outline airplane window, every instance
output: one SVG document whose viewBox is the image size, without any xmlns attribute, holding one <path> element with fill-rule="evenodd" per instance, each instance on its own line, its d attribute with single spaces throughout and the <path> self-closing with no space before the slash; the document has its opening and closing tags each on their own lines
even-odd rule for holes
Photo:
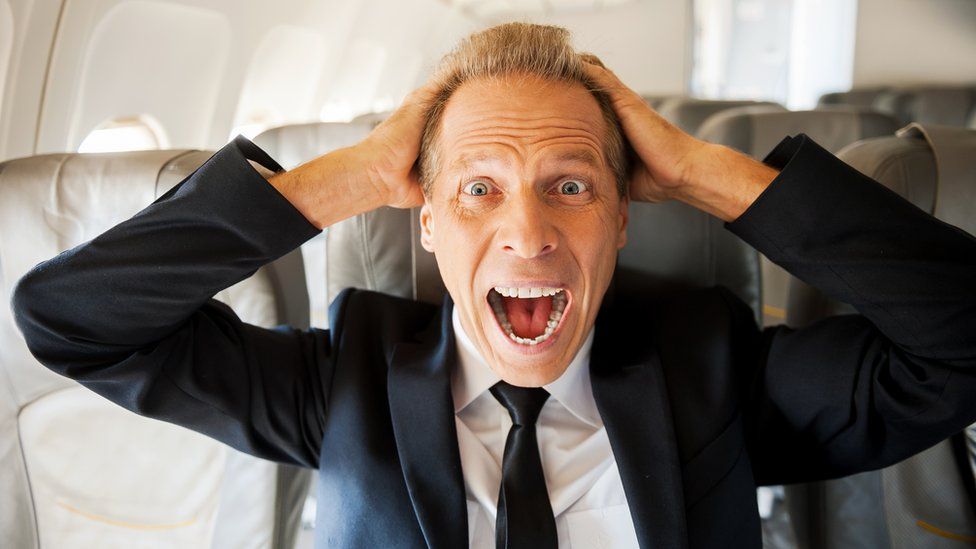
<svg viewBox="0 0 976 549">
<path fill-rule="evenodd" d="M 152 124 L 140 117 L 125 117 L 111 120 L 104 123 L 87 135 L 79 147 L 78 152 L 86 153 L 97 152 L 113 152 L 160 149 L 165 147 L 165 137 L 161 128 L 154 128 Z"/>
<path fill-rule="evenodd" d="M 691 85 L 693 94 L 708 98 L 723 99 L 759 99 L 776 101 L 794 109 L 814 108 L 819 96 L 826 92 L 850 88 L 853 74 L 854 37 L 858 2 L 842 0 L 697 0 L 694 4 L 694 60 Z"/>
</svg>

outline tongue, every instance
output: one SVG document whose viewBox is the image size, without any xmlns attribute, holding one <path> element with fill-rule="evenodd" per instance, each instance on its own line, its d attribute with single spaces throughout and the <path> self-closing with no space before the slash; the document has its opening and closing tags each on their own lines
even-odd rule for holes
<svg viewBox="0 0 976 549">
<path fill-rule="evenodd" d="M 546 328 L 552 308 L 552 296 L 536 298 L 518 298 L 502 297 L 507 317 L 512 326 L 513 331 L 518 337 L 533 339 L 543 334 Z"/>
</svg>

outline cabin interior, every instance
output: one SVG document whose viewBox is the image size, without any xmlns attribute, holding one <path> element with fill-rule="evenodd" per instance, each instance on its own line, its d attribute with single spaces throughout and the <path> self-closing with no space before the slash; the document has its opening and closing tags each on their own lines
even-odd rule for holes
<svg viewBox="0 0 976 549">
<path fill-rule="evenodd" d="M 807 133 L 834 153 L 924 207 L 924 184 L 939 189 L 938 148 L 925 131 L 929 127 L 976 128 L 976 3 L 972 0 L 235 0 L 0 0 L 0 293 L 6 305 L 16 280 L 37 262 L 91 238 L 141 209 L 238 134 L 252 139 L 287 169 L 361 139 L 429 75 L 439 58 L 466 34 L 513 19 L 569 28 L 578 47 L 592 52 L 664 116 L 687 132 L 761 158 L 786 134 Z M 46 370 L 28 354 L 5 304 L 0 311 L 0 544 L 10 548 L 87 547 L 312 547 L 314 514 L 331 504 L 314 500 L 312 472 L 251 458 L 189 431 L 139 417 L 112 406 Z M 910 464 L 814 485 L 761 488 L 757 495 L 767 548 L 835 548 L 971 547 L 976 545 L 976 430 L 971 429 Z M 442 291 L 431 278 L 432 259 L 416 248 L 415 211 L 369 213 L 329 229 L 303 246 L 300 253 L 217 296 L 254 323 L 328 327 L 328 304 L 343 287 L 358 286 L 424 300 Z M 736 284 L 762 324 L 801 326 L 826 315 L 849 312 L 753 252 L 733 265 L 721 253 L 736 246 L 716 222 L 680 209 L 667 209 L 683 229 L 682 244 L 716 243 L 715 259 L 681 258 L 680 274 L 703 284 Z M 929 155 L 911 168 L 914 180 L 881 168 L 907 144 Z M 975 149 L 962 177 L 976 185 Z M 976 203 L 959 226 L 974 232 Z M 680 253 L 662 244 L 660 254 Z"/>
</svg>

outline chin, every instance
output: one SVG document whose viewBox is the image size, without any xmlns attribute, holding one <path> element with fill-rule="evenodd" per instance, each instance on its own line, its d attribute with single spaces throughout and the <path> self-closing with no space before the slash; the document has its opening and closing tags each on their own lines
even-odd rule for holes
<svg viewBox="0 0 976 549">
<path fill-rule="evenodd" d="M 485 294 L 485 334 L 496 362 L 494 369 L 506 382 L 519 386 L 534 387 L 545 385 L 555 380 L 565 371 L 576 352 L 571 349 L 577 313 L 572 294 L 565 286 L 553 281 L 509 282 L 492 286 Z"/>
</svg>

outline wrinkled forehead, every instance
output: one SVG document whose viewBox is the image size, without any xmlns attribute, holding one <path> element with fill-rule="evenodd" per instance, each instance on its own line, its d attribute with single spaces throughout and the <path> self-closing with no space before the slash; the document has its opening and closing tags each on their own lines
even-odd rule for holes
<svg viewBox="0 0 976 549">
<path fill-rule="evenodd" d="M 480 80 L 464 83 L 448 100 L 441 119 L 438 143 L 441 169 L 466 165 L 489 158 L 514 163 L 553 159 L 594 164 L 598 169 L 607 169 L 604 153 L 606 122 L 597 100 L 582 84 L 545 80 L 535 77 L 521 76 Z"/>
</svg>

